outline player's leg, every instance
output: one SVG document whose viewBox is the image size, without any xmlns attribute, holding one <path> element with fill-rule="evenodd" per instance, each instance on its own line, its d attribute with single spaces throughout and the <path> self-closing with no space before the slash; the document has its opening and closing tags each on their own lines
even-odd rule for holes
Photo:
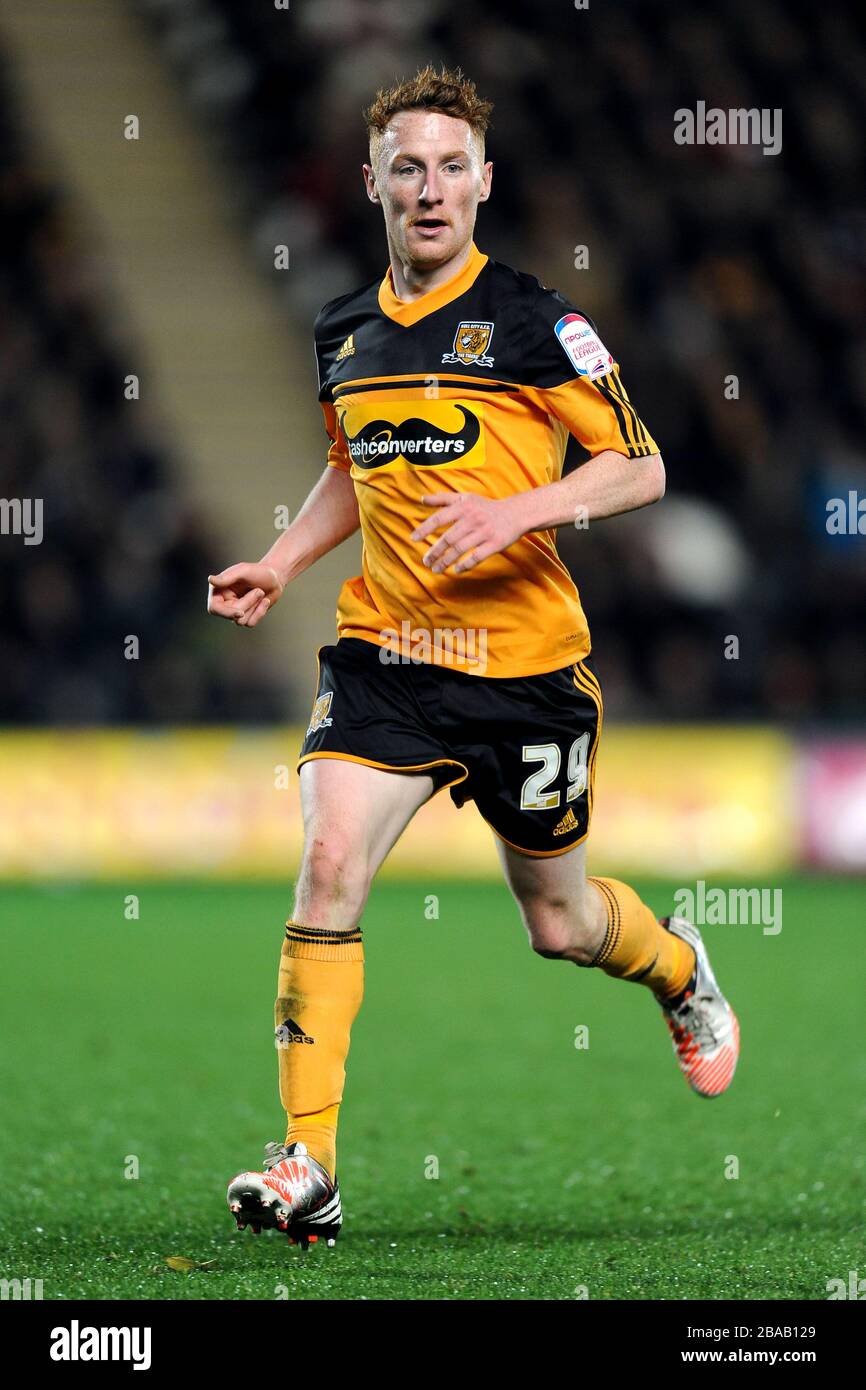
<svg viewBox="0 0 866 1390">
<path fill-rule="evenodd" d="M 463 698 L 474 702 L 475 727 L 488 742 L 469 749 L 479 770 L 473 789 L 479 809 L 496 833 L 506 877 L 518 903 L 534 949 L 544 955 L 602 969 L 614 976 L 641 981 L 661 996 L 674 996 L 686 988 L 696 963 L 691 945 L 669 934 L 631 888 L 619 881 L 586 877 L 585 845 L 591 822 L 595 766 L 603 719 L 601 688 L 589 661 L 581 661 L 560 670 L 499 686 L 492 680 L 478 686 L 476 694 L 464 685 Z"/>
<path fill-rule="evenodd" d="M 607 915 L 600 897 L 588 884 L 585 871 L 585 844 L 549 859 L 530 856 L 511 847 L 498 837 L 496 843 L 505 878 L 517 904 L 533 950 L 546 958 L 569 960 L 578 965 L 589 965 L 605 938 Z"/>
<path fill-rule="evenodd" d="M 301 804 L 304 832 L 303 854 L 296 886 L 293 918 L 310 927 L 348 932 L 358 925 L 374 875 L 416 811 L 430 798 L 435 787 L 431 775 L 389 771 L 338 758 L 318 758 L 305 763 L 300 769 Z"/>
<path fill-rule="evenodd" d="M 320 758 L 305 763 L 300 770 L 304 844 L 292 915 L 287 923 L 280 961 L 275 1015 L 281 1101 L 287 1115 L 286 1145 L 299 1141 L 334 1177 L 337 1118 L 342 1097 L 351 1026 L 360 1007 L 363 990 L 363 945 L 359 923 L 374 875 L 416 811 L 431 795 L 435 785 L 430 775 L 389 772 L 342 759 Z"/>
<path fill-rule="evenodd" d="M 529 856 L 498 840 L 498 849 L 507 881 L 518 904 L 533 950 L 548 958 L 567 960 L 584 967 L 598 967 L 611 976 L 645 984 L 662 999 L 682 993 L 695 969 L 695 953 L 691 946 L 666 930 L 629 885 L 612 879 L 588 878 L 586 872 L 586 841 L 563 854 L 550 857 Z"/>
<path fill-rule="evenodd" d="M 613 977 L 643 984 L 653 991 L 663 1010 L 679 1066 L 690 1086 L 704 1097 L 715 1097 L 727 1089 L 733 1077 L 739 1050 L 739 1024 L 714 977 L 700 932 L 691 924 L 675 917 L 658 920 L 630 886 L 618 880 L 585 875 L 585 842 L 562 855 L 529 857 L 499 840 L 499 851 L 506 877 L 519 906 L 533 949 L 547 958 L 569 960 L 580 966 L 598 968 Z"/>
<path fill-rule="evenodd" d="M 713 976 L 699 930 L 674 916 L 660 921 L 629 884 L 616 879 L 586 876 L 585 846 L 591 820 L 595 764 L 603 718 L 601 688 L 589 660 L 562 670 L 497 687 L 493 681 L 479 687 L 476 702 L 485 719 L 476 723 L 482 738 L 465 750 L 477 772 L 472 789 L 480 811 L 497 834 L 505 874 L 518 903 L 534 949 L 548 958 L 563 959 L 648 987 L 660 1002 L 681 1070 L 691 1086 L 705 1096 L 720 1094 L 731 1081 L 738 1054 L 738 1024 Z"/>
<path fill-rule="evenodd" d="M 303 1192 L 310 1177 L 323 1189 L 315 1195 L 330 1223 L 339 1218 L 339 1192 L 336 1181 L 336 1131 L 352 1023 L 360 1006 L 363 988 L 363 952 L 360 919 L 374 874 L 416 811 L 437 789 L 466 779 L 468 769 L 444 746 L 436 723 L 424 716 L 417 689 L 428 678 L 411 665 L 383 663 L 379 647 L 359 639 L 344 638 L 318 652 L 318 680 L 311 718 L 299 756 L 304 844 L 292 915 L 287 922 L 280 963 L 275 1011 L 281 1100 L 287 1115 L 286 1141 L 267 1154 L 267 1183 L 282 1178 Z M 307 1202 L 291 1202 L 293 1227 Z M 305 1152 L 300 1166 L 296 1157 L 299 1146 Z"/>
<path fill-rule="evenodd" d="M 374 874 L 417 809 L 433 793 L 435 783 L 429 775 L 391 772 L 340 759 L 317 758 L 301 766 L 301 794 L 304 825 L 304 846 L 292 917 L 288 920 L 280 960 L 275 1016 L 280 1097 L 287 1115 L 286 1141 L 265 1145 L 264 1171 L 243 1171 L 228 1184 L 227 1201 L 239 1228 L 276 1226 L 305 1248 L 315 1239 L 334 1244 L 342 1223 L 341 1197 L 336 1177 L 336 1131 L 352 1023 L 360 1007 L 363 990 L 363 952 L 359 922 Z"/>
</svg>

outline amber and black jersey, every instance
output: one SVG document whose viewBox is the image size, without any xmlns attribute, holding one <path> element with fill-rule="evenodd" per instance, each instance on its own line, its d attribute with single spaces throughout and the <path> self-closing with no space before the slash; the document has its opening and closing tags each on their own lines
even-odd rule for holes
<svg viewBox="0 0 866 1390">
<path fill-rule="evenodd" d="M 473 242 L 468 262 L 451 280 L 411 302 L 396 298 L 391 274 L 326 305 L 316 319 L 315 336 L 321 403 L 331 444 L 327 463 L 351 473 L 358 502 L 363 544 L 362 573 L 346 581 L 338 598 L 338 636 L 359 638 L 409 654 L 412 632 L 486 632 L 486 676 L 515 677 L 554 671 L 584 658 L 590 650 L 589 632 L 575 584 L 557 554 L 554 530 L 529 532 L 504 551 L 463 574 L 433 573 L 421 563 L 429 542 L 412 542 L 411 533 L 431 512 L 420 500 L 424 495 L 454 490 L 501 498 L 559 480 L 569 433 L 575 437 L 589 458 L 609 448 L 634 459 L 659 451 L 629 400 L 615 361 L 600 342 L 594 323 L 553 289 L 480 253 Z M 446 660 L 448 642 L 430 645 L 431 660 Z"/>
</svg>

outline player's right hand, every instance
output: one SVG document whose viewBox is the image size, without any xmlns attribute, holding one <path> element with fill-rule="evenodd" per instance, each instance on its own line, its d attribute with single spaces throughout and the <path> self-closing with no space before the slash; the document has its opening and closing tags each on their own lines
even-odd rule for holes
<svg viewBox="0 0 866 1390">
<path fill-rule="evenodd" d="M 239 626 L 254 627 L 280 598 L 285 587 L 273 567 L 260 563 L 240 563 L 231 566 L 219 573 L 208 576 L 207 612 L 233 621 Z"/>
</svg>

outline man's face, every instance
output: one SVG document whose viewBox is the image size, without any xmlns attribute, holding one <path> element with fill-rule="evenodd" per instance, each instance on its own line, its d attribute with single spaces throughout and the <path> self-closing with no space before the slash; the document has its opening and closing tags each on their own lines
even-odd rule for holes
<svg viewBox="0 0 866 1390">
<path fill-rule="evenodd" d="M 435 112 L 414 110 L 398 113 L 373 144 L 372 165 L 363 165 L 368 196 L 383 207 L 389 241 L 401 261 L 422 269 L 432 269 L 448 261 L 467 245 L 472 236 L 478 203 L 489 198 L 493 164 L 483 161 L 481 142 L 465 121 Z"/>
</svg>

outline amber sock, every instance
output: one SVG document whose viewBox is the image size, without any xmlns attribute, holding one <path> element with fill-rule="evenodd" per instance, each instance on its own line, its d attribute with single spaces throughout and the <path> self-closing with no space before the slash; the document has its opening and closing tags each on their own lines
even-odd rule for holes
<svg viewBox="0 0 866 1390">
<path fill-rule="evenodd" d="M 305 927 L 289 920 L 282 947 L 274 1015 L 281 1101 L 287 1115 L 286 1145 L 302 1140 L 310 1153 L 334 1178 L 336 1170 L 336 1136 L 339 1106 L 342 1099 L 351 1026 L 359 1010 L 363 995 L 364 955 L 360 928 L 347 932 Z"/>
<path fill-rule="evenodd" d="M 694 971 L 696 963 L 694 950 L 689 944 L 664 928 L 631 887 L 620 881 L 604 878 L 589 878 L 588 882 L 594 885 L 605 903 L 607 914 L 607 926 L 604 939 L 591 964 L 612 976 L 644 984 L 664 999 L 672 998 L 684 990 Z"/>
</svg>

